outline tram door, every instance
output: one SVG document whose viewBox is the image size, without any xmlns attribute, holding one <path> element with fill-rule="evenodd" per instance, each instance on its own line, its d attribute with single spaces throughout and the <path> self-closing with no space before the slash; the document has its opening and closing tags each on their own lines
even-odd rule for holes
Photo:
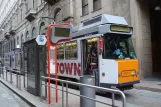
<svg viewBox="0 0 161 107">
<path fill-rule="evenodd" d="M 83 75 L 90 75 L 95 76 L 96 83 L 97 87 L 99 85 L 99 81 L 98 76 L 99 78 L 98 63 L 98 57 L 97 42 L 97 38 L 89 38 L 91 39 L 86 39 L 82 40 L 82 46 L 80 47 L 84 48 L 80 50 L 82 50 L 82 66 L 84 73 L 83 71 Z M 94 52 L 95 55 L 94 58 L 92 52 L 91 51 L 94 50 L 95 54 Z M 96 63 L 96 65 L 91 65 L 94 63 Z"/>
</svg>

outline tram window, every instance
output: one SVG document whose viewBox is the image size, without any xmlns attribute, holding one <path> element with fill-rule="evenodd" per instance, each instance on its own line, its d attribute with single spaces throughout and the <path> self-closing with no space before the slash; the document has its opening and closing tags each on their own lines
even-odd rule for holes
<svg viewBox="0 0 161 107">
<path fill-rule="evenodd" d="M 131 37 L 131 36 L 119 34 L 108 34 L 104 35 L 104 41 L 107 41 L 105 42 L 104 43 L 104 47 L 103 58 L 106 59 L 135 59 L 136 57 L 136 56 L 132 42 Z"/>
<path fill-rule="evenodd" d="M 58 58 L 59 59 L 64 59 L 64 44 L 62 43 L 63 44 L 58 44 L 57 48 Z"/>
<path fill-rule="evenodd" d="M 77 42 L 75 41 L 71 41 L 73 42 L 69 42 L 65 44 L 65 58 L 68 59 L 76 59 L 77 57 Z"/>
</svg>

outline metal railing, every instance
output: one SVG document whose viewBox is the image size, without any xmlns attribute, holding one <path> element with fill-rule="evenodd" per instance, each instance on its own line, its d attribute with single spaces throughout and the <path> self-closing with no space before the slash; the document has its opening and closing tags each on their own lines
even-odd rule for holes
<svg viewBox="0 0 161 107">
<path fill-rule="evenodd" d="M 42 86 L 45 85 L 47 87 L 53 88 L 57 90 L 63 91 L 62 92 L 62 107 L 64 107 L 64 92 L 66 92 L 66 107 L 68 107 L 68 94 L 70 94 L 85 98 L 91 100 L 96 101 L 96 102 L 104 104 L 110 106 L 115 107 L 115 94 L 120 95 L 122 98 L 122 107 L 126 107 L 126 99 L 125 95 L 122 91 L 111 89 L 100 87 L 90 85 L 79 83 L 68 81 L 54 78 L 50 78 L 42 76 L 41 75 L 40 84 L 40 101 L 42 101 L 42 96 L 43 98 L 42 93 Z M 90 98 L 86 96 L 81 95 L 69 92 L 68 90 L 68 86 L 69 84 L 81 87 L 93 88 L 98 90 L 107 92 L 112 93 L 112 105 L 107 103 L 108 102 L 104 102 L 96 99 Z M 48 86 L 47 84 L 43 84 L 42 81 L 45 80 L 51 80 L 60 82 L 62 85 L 62 89 L 55 88 L 56 87 Z M 66 90 L 64 90 L 65 85 L 64 87 L 65 84 L 66 86 Z"/>
<path fill-rule="evenodd" d="M 15 83 L 17 88 L 21 89 L 21 74 L 15 70 L 4 69 L 4 67 L 0 67 L 0 78 L 1 76 L 4 80 L 5 78 L 7 82 L 8 80 L 12 85 L 14 83 L 13 78 L 13 76 L 16 76 L 16 83 Z M 11 75 L 8 75 L 9 74 Z M 9 77 L 11 78 L 8 78 Z"/>
</svg>

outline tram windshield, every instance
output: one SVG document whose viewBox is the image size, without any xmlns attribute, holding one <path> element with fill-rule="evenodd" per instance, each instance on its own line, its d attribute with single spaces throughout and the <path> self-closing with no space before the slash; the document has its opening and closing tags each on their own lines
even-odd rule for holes
<svg viewBox="0 0 161 107">
<path fill-rule="evenodd" d="M 103 58 L 106 59 L 136 59 L 136 56 L 132 42 L 131 36 L 127 35 L 119 34 L 105 34 L 104 37 L 104 45 Z"/>
</svg>

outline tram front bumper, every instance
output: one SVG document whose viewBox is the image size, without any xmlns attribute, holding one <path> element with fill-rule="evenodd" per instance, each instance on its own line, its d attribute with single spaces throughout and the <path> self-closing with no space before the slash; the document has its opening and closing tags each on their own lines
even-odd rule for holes
<svg viewBox="0 0 161 107">
<path fill-rule="evenodd" d="M 115 84 L 101 83 L 100 82 L 100 87 L 102 87 L 109 88 L 113 86 L 119 88 L 119 89 L 124 88 L 129 88 L 129 89 L 133 88 L 134 83 L 135 84 L 140 83 L 140 80 L 136 80 L 138 81 L 126 82 L 128 83 Z"/>
</svg>

